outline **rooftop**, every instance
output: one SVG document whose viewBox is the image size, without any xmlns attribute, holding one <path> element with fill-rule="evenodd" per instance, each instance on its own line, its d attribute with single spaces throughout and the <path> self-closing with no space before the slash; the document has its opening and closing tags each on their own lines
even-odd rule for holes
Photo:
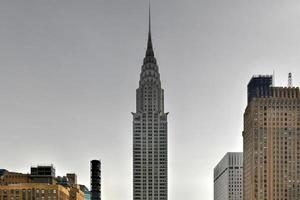
<svg viewBox="0 0 300 200">
<path fill-rule="evenodd" d="M 0 176 L 3 176 L 5 174 L 3 173 L 9 172 L 5 169 L 0 169 Z"/>
</svg>

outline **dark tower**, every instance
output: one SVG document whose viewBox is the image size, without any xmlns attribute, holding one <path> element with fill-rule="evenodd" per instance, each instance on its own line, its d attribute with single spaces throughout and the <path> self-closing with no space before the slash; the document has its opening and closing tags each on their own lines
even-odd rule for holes
<svg viewBox="0 0 300 200">
<path fill-rule="evenodd" d="M 271 87 L 273 84 L 273 77 L 270 75 L 260 75 L 258 76 L 253 76 L 248 85 L 248 103 L 249 103 L 255 98 L 268 97 L 272 96 L 272 91 Z"/>
<path fill-rule="evenodd" d="M 101 200 L 101 161 L 99 160 L 92 160 L 91 163 L 91 200 Z"/>
</svg>

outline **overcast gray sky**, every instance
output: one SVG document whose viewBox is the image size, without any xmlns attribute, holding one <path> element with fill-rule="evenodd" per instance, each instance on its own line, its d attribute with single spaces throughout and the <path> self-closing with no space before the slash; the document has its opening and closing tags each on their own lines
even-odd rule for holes
<svg viewBox="0 0 300 200">
<path fill-rule="evenodd" d="M 139 74 L 146 47 L 148 0 L 0 0 L 0 156 L 0 167 L 15 171 L 29 172 L 30 165 L 54 163 L 58 176 L 70 171 L 78 174 L 80 182 L 89 185 L 89 159 L 101 158 L 103 165 L 103 199 L 110 200 L 132 199 L 132 117 L 130 112 L 135 110 L 135 90 L 138 86 Z M 213 168 L 227 151 L 242 151 L 243 112 L 246 105 L 246 85 L 253 74 L 272 74 L 275 69 L 277 85 L 287 85 L 287 72 L 294 72 L 294 85 L 299 85 L 300 63 L 300 0 L 285 0 L 152 0 L 153 36 L 155 52 L 160 68 L 162 85 L 165 90 L 165 110 L 169 112 L 169 186 L 170 200 L 180 200 L 213 199 Z"/>
</svg>

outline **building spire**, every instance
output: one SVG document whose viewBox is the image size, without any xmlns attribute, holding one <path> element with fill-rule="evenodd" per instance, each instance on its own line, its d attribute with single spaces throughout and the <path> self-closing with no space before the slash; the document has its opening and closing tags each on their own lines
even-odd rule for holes
<svg viewBox="0 0 300 200">
<path fill-rule="evenodd" d="M 149 0 L 149 32 L 151 36 L 151 1 Z"/>
<path fill-rule="evenodd" d="M 151 29 L 151 5 L 150 0 L 149 1 L 149 24 L 148 37 L 147 48 L 146 53 L 146 57 L 154 57 L 153 44 L 152 45 Z"/>
</svg>

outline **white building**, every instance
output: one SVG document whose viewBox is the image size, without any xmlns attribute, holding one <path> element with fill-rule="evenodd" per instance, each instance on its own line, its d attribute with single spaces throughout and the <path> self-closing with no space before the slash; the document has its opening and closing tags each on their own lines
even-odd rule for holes
<svg viewBox="0 0 300 200">
<path fill-rule="evenodd" d="M 214 169 L 214 200 L 242 200 L 243 198 L 243 153 L 237 152 L 239 153 L 227 153 Z"/>
</svg>

